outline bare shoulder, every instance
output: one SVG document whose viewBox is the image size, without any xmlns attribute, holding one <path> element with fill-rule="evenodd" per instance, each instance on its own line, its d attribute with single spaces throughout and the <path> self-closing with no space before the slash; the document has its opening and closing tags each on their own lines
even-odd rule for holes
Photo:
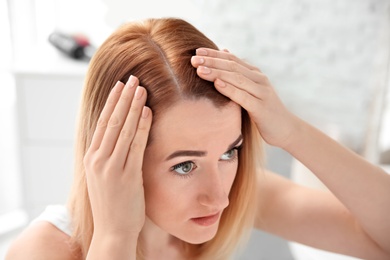
<svg viewBox="0 0 390 260">
<path fill-rule="evenodd" d="M 43 259 L 73 260 L 78 259 L 75 249 L 73 251 L 70 242 L 70 237 L 48 222 L 40 221 L 30 226 L 20 234 L 18 238 L 11 244 L 6 256 L 6 260 L 31 259 Z"/>
</svg>

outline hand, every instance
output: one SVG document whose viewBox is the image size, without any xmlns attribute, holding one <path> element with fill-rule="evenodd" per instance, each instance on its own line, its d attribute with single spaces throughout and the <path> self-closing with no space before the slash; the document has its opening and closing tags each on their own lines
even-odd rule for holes
<svg viewBox="0 0 390 260">
<path fill-rule="evenodd" d="M 254 121 L 263 139 L 268 143 L 282 148 L 286 145 L 298 126 L 298 119 L 291 113 L 287 110 L 277 95 L 266 76 L 257 68 L 245 62 L 226 51 L 219 51 L 211 49 L 201 48 L 196 51 L 197 55 L 192 57 L 191 62 L 194 67 L 197 68 L 197 74 L 203 79 L 214 82 L 215 87 L 219 92 L 228 97 L 246 110 Z"/>
<path fill-rule="evenodd" d="M 148 137 L 152 119 L 151 109 L 145 106 L 147 94 L 145 88 L 137 86 L 139 83 L 137 77 L 131 76 L 125 86 L 122 82 L 117 82 L 110 94 L 100 116 L 89 148 L 84 158 L 88 190 L 93 215 L 94 227 L 94 234 L 121 236 L 138 236 L 144 224 L 145 218 L 145 205 L 142 172 L 143 157 Z"/>
</svg>

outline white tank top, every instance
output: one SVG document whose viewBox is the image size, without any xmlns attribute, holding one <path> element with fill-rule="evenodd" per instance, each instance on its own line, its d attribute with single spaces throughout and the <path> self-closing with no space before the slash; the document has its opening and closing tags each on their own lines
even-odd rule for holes
<svg viewBox="0 0 390 260">
<path fill-rule="evenodd" d="M 31 222 L 31 224 L 32 224 L 39 221 L 46 221 L 52 224 L 60 230 L 66 234 L 70 236 L 72 232 L 70 222 L 70 216 L 67 208 L 63 205 L 50 205 L 46 207 L 46 208 L 38 217 Z"/>
</svg>

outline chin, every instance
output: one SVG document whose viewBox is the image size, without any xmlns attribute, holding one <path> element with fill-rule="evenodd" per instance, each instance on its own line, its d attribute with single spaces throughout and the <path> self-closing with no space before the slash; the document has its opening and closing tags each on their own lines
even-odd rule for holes
<svg viewBox="0 0 390 260">
<path fill-rule="evenodd" d="M 205 238 L 197 238 L 185 239 L 181 239 L 181 240 L 190 244 L 197 245 L 199 245 L 207 242 L 213 239 L 216 236 L 211 236 L 213 237 Z"/>
<path fill-rule="evenodd" d="M 202 244 L 211 240 L 214 238 L 218 230 L 218 226 L 217 228 L 210 230 L 199 230 L 201 231 L 194 232 L 191 234 L 187 234 L 182 237 L 179 237 L 181 240 L 194 245 Z"/>
</svg>

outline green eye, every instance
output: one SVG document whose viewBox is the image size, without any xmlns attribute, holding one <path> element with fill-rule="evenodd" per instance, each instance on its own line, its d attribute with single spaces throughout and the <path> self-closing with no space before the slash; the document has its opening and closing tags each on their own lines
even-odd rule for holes
<svg viewBox="0 0 390 260">
<path fill-rule="evenodd" d="M 183 175 L 188 174 L 193 170 L 197 167 L 196 166 L 193 162 L 189 161 L 188 161 L 176 165 L 172 167 L 172 170 L 178 173 L 179 174 Z"/>
<path fill-rule="evenodd" d="M 224 161 L 228 161 L 233 159 L 236 158 L 238 149 L 236 148 L 234 148 L 230 150 L 223 154 L 220 159 Z"/>
</svg>

